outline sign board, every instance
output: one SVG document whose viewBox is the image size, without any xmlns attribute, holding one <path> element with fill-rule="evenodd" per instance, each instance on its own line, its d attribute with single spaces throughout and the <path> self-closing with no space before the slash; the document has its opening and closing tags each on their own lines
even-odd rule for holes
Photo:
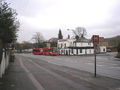
<svg viewBox="0 0 120 90">
<path fill-rule="evenodd" d="M 94 45 L 99 44 L 99 35 L 93 35 L 92 38 L 93 44 L 96 44 Z"/>
<path fill-rule="evenodd" d="M 94 46 L 94 54 L 95 58 L 94 67 L 94 75 L 96 78 L 96 45 L 99 44 L 99 35 L 94 35 L 93 34 L 92 39 Z"/>
</svg>

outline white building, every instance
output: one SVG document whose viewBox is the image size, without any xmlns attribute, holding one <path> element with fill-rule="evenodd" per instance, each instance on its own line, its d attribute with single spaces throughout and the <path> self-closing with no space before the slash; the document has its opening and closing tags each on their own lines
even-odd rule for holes
<svg viewBox="0 0 120 90">
<path fill-rule="evenodd" d="M 79 40 L 73 39 L 59 39 L 58 42 L 57 46 L 60 51 L 60 54 L 63 55 L 82 55 L 86 54 L 86 55 L 90 54 L 94 54 L 94 47 L 93 43 L 89 40 L 84 38 L 80 38 Z M 106 45 L 101 45 L 101 41 L 97 48 L 97 53 L 105 53 L 106 51 Z"/>
<path fill-rule="evenodd" d="M 77 55 L 90 54 L 94 54 L 94 50 L 93 43 L 88 40 L 84 38 L 82 38 L 78 40 L 74 39 L 62 39 L 58 40 L 58 47 L 60 51 L 60 54 L 63 55 Z"/>
</svg>

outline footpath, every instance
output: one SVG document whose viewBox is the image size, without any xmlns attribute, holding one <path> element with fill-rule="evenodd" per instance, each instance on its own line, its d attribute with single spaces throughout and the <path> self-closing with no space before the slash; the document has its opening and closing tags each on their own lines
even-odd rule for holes
<svg viewBox="0 0 120 90">
<path fill-rule="evenodd" d="M 19 61 L 15 60 L 15 62 L 11 62 L 9 65 L 8 69 L 6 71 L 4 76 L 3 74 L 3 78 L 0 78 L 0 90 L 35 90 L 37 89 L 33 86 L 26 73 L 21 67 L 19 63 Z"/>
</svg>

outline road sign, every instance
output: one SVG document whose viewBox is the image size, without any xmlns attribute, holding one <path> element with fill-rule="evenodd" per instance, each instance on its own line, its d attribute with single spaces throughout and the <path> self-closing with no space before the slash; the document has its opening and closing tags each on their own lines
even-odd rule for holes
<svg viewBox="0 0 120 90">
<path fill-rule="evenodd" d="M 92 39 L 94 45 L 99 44 L 99 35 L 94 35 L 93 34 Z"/>
<path fill-rule="evenodd" d="M 96 78 L 96 48 L 98 43 L 99 45 L 99 35 L 94 35 L 93 34 L 92 39 L 94 46 L 94 55 L 95 59 L 94 66 L 94 75 Z"/>
</svg>

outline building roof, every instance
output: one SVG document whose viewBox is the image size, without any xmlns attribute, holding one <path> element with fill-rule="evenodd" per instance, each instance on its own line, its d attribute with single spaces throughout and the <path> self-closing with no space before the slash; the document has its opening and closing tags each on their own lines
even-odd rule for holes
<svg viewBox="0 0 120 90">
<path fill-rule="evenodd" d="M 90 40 L 85 38 L 86 37 L 82 37 L 77 40 L 73 42 L 90 42 Z"/>
</svg>

